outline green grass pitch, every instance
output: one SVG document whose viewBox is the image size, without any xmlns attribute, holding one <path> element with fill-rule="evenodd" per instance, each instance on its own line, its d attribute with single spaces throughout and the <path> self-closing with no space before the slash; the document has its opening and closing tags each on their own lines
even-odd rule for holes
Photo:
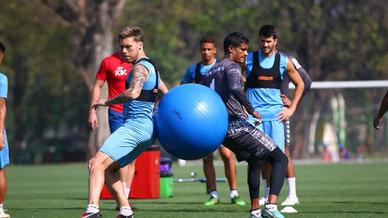
<svg viewBox="0 0 388 218">
<path fill-rule="evenodd" d="M 308 164 L 296 164 L 297 180 L 297 191 L 301 204 L 295 207 L 299 212 L 295 214 L 286 214 L 286 217 L 328 217 L 332 218 L 365 217 L 388 217 L 388 162 L 375 162 L 371 163 Z M 6 207 L 13 218 L 79 217 L 86 205 L 88 175 L 86 164 L 66 164 L 62 165 L 11 166 L 6 169 L 9 183 L 6 201 Z M 132 204 L 140 210 L 136 212 L 135 217 L 164 217 L 168 218 L 183 217 L 248 217 L 249 206 L 236 206 L 229 203 L 227 182 L 217 183 L 220 194 L 221 204 L 213 207 L 206 207 L 202 204 L 208 197 L 205 193 L 205 183 L 195 182 L 174 184 L 174 197 L 166 199 L 131 200 Z M 191 171 L 197 172 L 199 178 L 203 176 L 201 163 L 196 165 L 190 164 L 181 168 L 174 163 L 173 170 L 174 178 L 188 178 Z M 243 200 L 249 202 L 248 189 L 246 183 L 246 165 L 237 165 L 239 193 Z M 111 200 L 102 200 L 100 207 L 104 217 L 115 217 L 115 203 Z M 222 165 L 217 167 L 217 177 L 224 177 Z M 285 184 L 280 197 L 280 201 L 284 200 L 287 190 L 287 185 Z"/>
</svg>

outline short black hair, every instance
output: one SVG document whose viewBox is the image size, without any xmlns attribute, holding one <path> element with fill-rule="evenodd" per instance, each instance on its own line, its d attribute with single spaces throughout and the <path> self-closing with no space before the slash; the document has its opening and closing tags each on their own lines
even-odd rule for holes
<svg viewBox="0 0 388 218">
<path fill-rule="evenodd" d="M 0 42 L 0 51 L 4 53 L 6 49 L 2 42 Z"/>
<path fill-rule="evenodd" d="M 274 25 L 264 25 L 259 29 L 258 36 L 261 37 L 266 37 L 264 38 L 273 37 L 274 39 L 278 39 L 277 38 L 276 30 Z"/>
<path fill-rule="evenodd" d="M 201 36 L 200 43 L 199 42 L 200 46 L 202 43 L 211 43 L 215 45 L 216 44 L 214 38 L 210 36 L 203 36 L 202 38 Z"/>
<path fill-rule="evenodd" d="M 226 37 L 224 40 L 223 44 L 225 55 L 229 54 L 229 48 L 230 46 L 237 47 L 242 45 L 240 44 L 246 43 L 244 44 L 249 44 L 249 39 L 243 34 L 239 32 L 233 32 L 226 36 Z"/>
</svg>

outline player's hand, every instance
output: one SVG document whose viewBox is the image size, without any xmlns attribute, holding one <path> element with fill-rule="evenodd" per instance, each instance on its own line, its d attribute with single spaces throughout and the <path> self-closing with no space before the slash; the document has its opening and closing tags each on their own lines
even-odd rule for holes
<svg viewBox="0 0 388 218">
<path fill-rule="evenodd" d="M 382 121 L 382 118 L 378 116 L 376 116 L 374 120 L 374 127 L 376 130 L 380 130 Z"/>
<path fill-rule="evenodd" d="M 258 112 L 254 111 L 252 115 L 256 118 L 256 121 L 254 123 L 255 126 L 257 126 L 261 124 L 262 122 L 262 117 Z"/>
<path fill-rule="evenodd" d="M 283 107 L 282 111 L 280 113 L 279 112 L 277 116 L 279 121 L 287 120 L 288 119 L 293 115 L 294 111 L 295 110 L 293 110 L 289 107 Z"/>
<path fill-rule="evenodd" d="M 290 107 L 291 105 L 291 101 L 286 95 L 282 94 L 281 95 L 281 99 L 283 103 L 284 106 L 286 107 Z"/>
<path fill-rule="evenodd" d="M 95 110 L 96 110 L 98 106 L 107 106 L 106 103 L 107 100 L 105 99 L 99 99 L 96 104 L 95 104 L 91 107 Z"/>
<path fill-rule="evenodd" d="M 97 118 L 96 111 L 93 107 L 91 110 L 90 108 L 89 115 L 89 122 L 88 120 L 89 128 L 92 130 L 94 130 L 98 128 L 99 127 L 98 124 L 98 120 Z"/>
</svg>

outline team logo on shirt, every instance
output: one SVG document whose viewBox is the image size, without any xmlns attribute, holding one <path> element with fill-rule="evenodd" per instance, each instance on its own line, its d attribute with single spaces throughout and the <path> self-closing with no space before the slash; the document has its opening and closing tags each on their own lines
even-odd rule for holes
<svg viewBox="0 0 388 218">
<path fill-rule="evenodd" d="M 127 70 L 122 67 L 124 66 L 119 66 L 115 71 L 115 76 L 126 76 L 127 74 Z"/>
<path fill-rule="evenodd" d="M 274 76 L 258 76 L 258 80 L 261 81 L 270 81 L 274 80 L 273 77 Z"/>
</svg>

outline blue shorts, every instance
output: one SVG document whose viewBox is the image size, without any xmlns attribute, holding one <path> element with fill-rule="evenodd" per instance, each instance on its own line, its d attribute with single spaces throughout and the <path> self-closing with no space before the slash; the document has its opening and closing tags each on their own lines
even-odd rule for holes
<svg viewBox="0 0 388 218">
<path fill-rule="evenodd" d="M 10 161 L 9 160 L 9 149 L 7 139 L 7 135 L 5 131 L 4 134 L 4 147 L 0 152 L 0 168 L 4 168 L 5 166 L 9 165 Z"/>
<path fill-rule="evenodd" d="M 154 141 L 154 129 L 153 125 L 152 120 L 148 119 L 143 119 L 141 120 L 128 120 L 111 135 L 107 138 L 103 145 L 101 146 L 100 151 L 106 154 L 115 161 L 119 163 L 122 168 L 127 165 L 137 158 L 141 153 L 151 146 Z"/>
<path fill-rule="evenodd" d="M 262 122 L 257 128 L 263 132 L 268 136 L 273 139 L 273 140 L 282 151 L 284 152 L 285 142 L 285 134 L 284 125 L 283 121 L 279 121 L 275 120 L 273 121 L 262 121 Z M 252 124 L 255 120 L 256 119 L 249 115 L 247 121 Z"/>
<path fill-rule="evenodd" d="M 110 109 L 108 111 L 108 117 L 110 130 L 111 134 L 116 131 L 119 127 L 123 125 L 124 123 L 123 113 Z"/>
</svg>

